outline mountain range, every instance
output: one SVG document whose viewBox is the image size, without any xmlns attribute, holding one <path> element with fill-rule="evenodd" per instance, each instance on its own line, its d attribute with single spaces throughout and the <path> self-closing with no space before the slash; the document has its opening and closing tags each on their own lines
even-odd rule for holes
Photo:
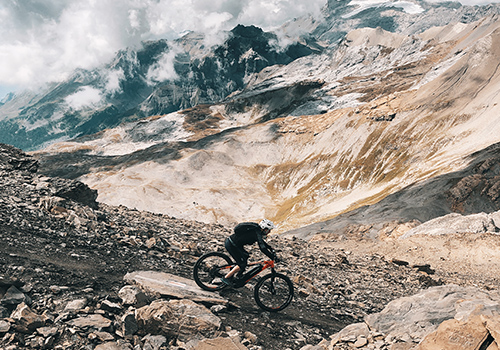
<svg viewBox="0 0 500 350">
<path fill-rule="evenodd" d="M 458 3 L 392 2 L 374 4 L 346 1 L 327 1 L 321 18 L 297 18 L 272 32 L 252 26 L 238 26 L 226 34 L 224 42 L 210 46 L 202 33 L 190 33 L 175 41 L 159 40 L 121 51 L 113 61 L 92 71 L 77 70 L 69 79 L 38 92 L 28 91 L 9 96 L 0 104 L 0 141 L 31 151 L 39 158 L 41 169 L 47 175 L 78 179 L 99 191 L 98 201 L 179 217 L 230 225 L 238 221 L 267 217 L 277 222 L 280 230 L 310 238 L 312 233 L 338 232 L 354 226 L 369 233 L 389 223 L 422 222 L 452 212 L 467 214 L 500 209 L 498 156 L 499 128 L 497 118 L 499 113 L 500 5 L 462 6 Z"/>
</svg>

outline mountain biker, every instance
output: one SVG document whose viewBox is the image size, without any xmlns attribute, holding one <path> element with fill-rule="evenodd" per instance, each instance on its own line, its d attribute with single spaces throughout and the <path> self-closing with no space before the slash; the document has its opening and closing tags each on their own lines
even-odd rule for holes
<svg viewBox="0 0 500 350">
<path fill-rule="evenodd" d="M 261 251 L 271 259 L 274 260 L 278 260 L 274 249 L 267 243 L 264 240 L 272 229 L 277 228 L 269 219 L 263 219 L 260 223 L 248 222 L 244 222 L 237 225 L 234 229 L 234 233 L 225 240 L 225 247 L 228 252 L 238 264 L 227 274 L 221 280 L 226 284 L 233 286 L 236 280 L 242 276 L 245 270 L 249 256 L 249 254 L 244 248 L 245 245 L 251 245 L 257 242 Z"/>
</svg>

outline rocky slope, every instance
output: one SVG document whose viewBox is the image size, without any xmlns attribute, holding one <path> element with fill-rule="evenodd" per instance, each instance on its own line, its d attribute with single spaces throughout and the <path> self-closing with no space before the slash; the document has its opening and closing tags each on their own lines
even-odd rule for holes
<svg viewBox="0 0 500 350">
<path fill-rule="evenodd" d="M 139 303 L 124 300 L 129 283 L 123 279 L 130 272 L 141 271 L 167 272 L 175 276 L 190 278 L 192 266 L 202 252 L 222 249 L 222 241 L 230 232 L 224 227 L 179 219 L 95 202 L 96 192 L 79 182 L 47 177 L 37 173 L 37 163 L 35 159 L 9 146 L 2 145 L 0 155 L 2 190 L 1 194 L 0 229 L 2 274 L 1 279 L 1 343 L 4 348 L 92 348 L 112 343 L 119 348 L 152 348 L 180 349 L 194 339 L 216 338 L 239 339 L 250 349 L 299 349 L 307 344 L 316 345 L 348 324 L 361 321 L 367 315 L 381 311 L 389 301 L 414 294 L 430 286 L 451 282 L 466 284 L 490 285 L 497 282 L 494 277 L 482 274 L 459 275 L 455 272 L 435 271 L 424 264 L 406 265 L 397 260 L 373 252 L 351 251 L 333 246 L 331 241 L 306 243 L 274 237 L 270 243 L 277 247 L 285 263 L 279 268 L 294 279 L 297 294 L 292 305 L 282 313 L 271 314 L 260 311 L 253 301 L 251 290 L 225 291 L 222 296 L 231 302 L 223 308 L 202 309 L 213 306 L 213 302 L 197 303 L 203 314 L 216 318 L 215 326 L 203 327 L 198 322 L 185 333 L 175 333 L 165 328 L 152 327 L 143 317 L 144 307 L 154 307 L 174 298 L 150 294 Z M 354 236 L 345 241 L 357 246 L 368 240 L 364 236 Z M 173 309 L 177 322 L 183 322 L 180 309 Z M 191 302 L 181 298 L 183 304 L 185 308 Z"/>
<path fill-rule="evenodd" d="M 0 276 L 0 344 L 3 348 L 68 349 L 201 349 L 210 345 L 220 349 L 341 349 L 355 346 L 364 349 L 404 347 L 408 350 L 437 330 L 442 321 L 458 318 L 466 321 L 474 305 L 488 303 L 489 309 L 483 313 L 490 316 L 500 299 L 490 289 L 497 289 L 499 272 L 491 268 L 491 260 L 499 258 L 494 246 L 499 244 L 498 236 L 486 230 L 470 235 L 470 228 L 446 238 L 421 239 L 418 233 L 403 241 L 391 239 L 375 241 L 358 232 L 307 242 L 273 236 L 270 243 L 277 248 L 284 263 L 279 269 L 294 280 L 296 295 L 291 306 L 278 314 L 263 313 L 253 302 L 251 289 L 221 292 L 219 298 L 203 296 L 201 289 L 195 298 L 183 288 L 167 293 L 149 287 L 156 277 L 158 285 L 185 285 L 189 283 L 192 267 L 198 256 L 204 252 L 222 249 L 222 241 L 230 233 L 227 228 L 119 207 L 115 207 L 96 202 L 97 193 L 78 181 L 47 177 L 37 173 L 38 162 L 12 146 L 0 145 L 1 208 L 0 213 L 0 262 L 2 269 Z M 401 303 L 411 303 L 420 318 L 396 313 Z M 469 300 L 470 307 L 455 315 L 457 300 Z M 157 323 L 152 314 L 168 316 L 169 323 Z M 480 288 L 484 291 L 444 285 L 448 283 Z M 133 276 L 149 273 L 146 283 Z M 414 324 L 427 325 L 417 327 L 418 332 L 409 331 Z M 487 331 L 494 335 L 493 318 Z M 489 261 L 482 264 L 477 260 L 480 256 Z M 438 319 L 434 316 L 437 309 L 442 313 Z M 451 227 L 449 223 L 440 224 L 444 228 Z M 441 291 L 431 288 L 441 285 Z M 498 230 L 493 220 L 492 228 Z"/>
</svg>

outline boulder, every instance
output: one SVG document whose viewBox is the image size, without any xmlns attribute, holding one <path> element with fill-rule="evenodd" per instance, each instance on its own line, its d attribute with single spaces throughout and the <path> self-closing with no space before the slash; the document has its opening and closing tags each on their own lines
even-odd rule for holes
<svg viewBox="0 0 500 350">
<path fill-rule="evenodd" d="M 217 330 L 221 324 L 221 320 L 210 312 L 207 308 L 190 300 L 154 300 L 151 304 L 136 310 L 136 318 L 140 331 L 145 333 L 158 334 L 162 333 L 168 336 L 174 336 L 178 334 L 191 337 L 200 332 L 208 332 Z"/>
<path fill-rule="evenodd" d="M 51 182 L 53 187 L 53 195 L 59 197 L 72 200 L 79 203 L 83 204 L 91 208 L 96 209 L 98 208 L 98 204 L 96 201 L 98 194 L 97 190 L 91 189 L 85 184 L 79 181 L 60 178 L 51 178 Z"/>
<path fill-rule="evenodd" d="M 32 333 L 36 329 L 45 325 L 47 318 L 44 316 L 39 315 L 34 312 L 23 302 L 17 306 L 11 315 L 11 317 L 16 323 L 16 329 L 21 332 L 28 333 Z"/>
<path fill-rule="evenodd" d="M 459 321 L 455 319 L 452 319 L 442 322 L 437 329 L 437 330 L 425 337 L 425 339 L 421 342 L 417 348 L 417 350 L 434 350 L 449 349 L 460 350 L 479 349 L 485 342 L 489 334 L 482 316 L 475 316 L 466 321 Z"/>
<path fill-rule="evenodd" d="M 422 234 L 431 235 L 457 234 L 460 233 L 472 233 L 474 234 L 490 232 L 497 232 L 498 229 L 491 215 L 485 213 L 481 213 L 464 216 L 457 213 L 453 213 L 430 220 L 416 227 L 411 229 L 401 236 L 402 239 L 408 238 L 414 235 Z"/>
<path fill-rule="evenodd" d="M 427 335 L 435 331 L 441 323 L 447 320 L 454 319 L 459 321 L 468 319 L 473 314 L 479 314 L 490 316 L 500 314 L 500 296 L 494 291 L 487 292 L 474 287 L 461 287 L 454 285 L 444 285 L 429 288 L 413 296 L 401 298 L 390 302 L 381 312 L 366 316 L 365 321 L 371 329 L 391 336 L 397 339 L 412 340 L 418 343 Z"/>
<path fill-rule="evenodd" d="M 181 299 L 189 299 L 198 302 L 203 302 L 217 304 L 227 304 L 228 300 L 221 297 L 213 293 L 205 291 L 198 287 L 194 281 L 183 277 L 177 276 L 171 274 L 153 271 L 137 271 L 125 275 L 124 279 L 128 282 L 138 284 L 145 290 L 147 290 L 154 294 L 159 294 L 165 297 Z"/>
</svg>

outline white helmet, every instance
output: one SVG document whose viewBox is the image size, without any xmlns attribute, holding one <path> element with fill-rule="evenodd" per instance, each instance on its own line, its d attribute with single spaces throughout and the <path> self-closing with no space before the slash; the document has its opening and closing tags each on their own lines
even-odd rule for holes
<svg viewBox="0 0 500 350">
<path fill-rule="evenodd" d="M 259 225 L 261 228 L 262 229 L 266 229 L 271 230 L 276 228 L 276 225 L 275 227 L 274 223 L 267 219 L 263 219 L 259 224 Z"/>
</svg>

